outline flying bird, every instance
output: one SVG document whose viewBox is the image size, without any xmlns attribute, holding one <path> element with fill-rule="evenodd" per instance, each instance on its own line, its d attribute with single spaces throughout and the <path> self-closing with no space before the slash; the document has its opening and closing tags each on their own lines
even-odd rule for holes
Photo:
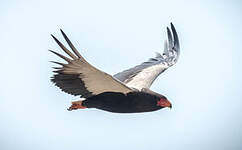
<svg viewBox="0 0 242 150">
<path fill-rule="evenodd" d="M 177 62 L 180 52 L 179 42 L 177 33 L 172 23 L 171 24 L 171 31 L 167 26 L 167 32 L 168 40 L 165 40 L 163 54 L 156 53 L 156 56 L 141 64 L 129 69 L 118 73 L 112 76 L 94 67 L 86 60 L 82 56 L 74 46 L 64 32 L 61 30 L 63 36 L 72 51 L 68 50 L 57 38 L 51 35 L 53 38 L 61 48 L 69 57 L 63 55 L 51 50 L 50 51 L 65 60 L 68 63 L 63 63 L 52 61 L 50 61 L 57 64 L 61 67 L 54 67 L 54 74 L 51 80 L 56 86 L 66 93 L 81 97 L 81 99 L 77 101 L 73 101 L 71 106 L 67 109 L 70 111 L 73 110 L 89 108 L 94 108 L 117 113 L 128 113 L 149 112 L 158 110 L 167 107 L 171 108 L 172 106 L 171 102 L 164 96 L 149 89 L 156 78 L 163 72 Z"/>
</svg>

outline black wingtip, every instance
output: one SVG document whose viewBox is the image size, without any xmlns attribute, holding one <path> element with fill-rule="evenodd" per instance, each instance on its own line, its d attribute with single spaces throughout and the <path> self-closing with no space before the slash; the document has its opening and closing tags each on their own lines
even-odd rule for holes
<svg viewBox="0 0 242 150">
<path fill-rule="evenodd" d="M 170 24 L 173 31 L 175 28 L 172 22 Z"/>
<path fill-rule="evenodd" d="M 55 54 L 65 60 L 66 60 L 69 64 L 72 60 L 68 58 L 67 57 L 60 54 L 52 50 L 48 50 L 51 52 Z"/>
<path fill-rule="evenodd" d="M 174 26 L 171 22 L 171 29 L 174 31 L 176 31 Z"/>
<path fill-rule="evenodd" d="M 61 28 L 60 30 L 62 34 L 65 34 L 63 30 Z"/>
<path fill-rule="evenodd" d="M 60 30 L 61 32 L 64 37 L 65 38 L 69 38 L 67 36 L 61 28 Z"/>
<path fill-rule="evenodd" d="M 48 49 L 49 52 L 50 50 L 50 52 L 55 54 L 59 56 L 60 55 L 56 52 L 52 50 Z"/>
<path fill-rule="evenodd" d="M 71 58 L 76 59 L 78 58 L 68 50 L 56 37 L 51 34 L 51 35 L 58 45 L 68 54 Z M 63 35 L 65 33 L 60 29 Z"/>
<path fill-rule="evenodd" d="M 167 29 L 168 43 L 169 49 L 172 49 L 173 45 L 173 38 L 171 32 L 171 31 L 168 26 Z"/>
<path fill-rule="evenodd" d="M 48 51 L 51 51 L 49 52 L 56 53 L 52 50 L 48 49 Z"/>
<path fill-rule="evenodd" d="M 171 22 L 170 21 L 170 25 L 174 27 L 173 23 Z"/>
<path fill-rule="evenodd" d="M 168 40 L 172 40 L 172 36 L 171 31 L 168 26 L 167 28 Z"/>
<path fill-rule="evenodd" d="M 57 64 L 63 66 L 67 66 L 67 65 L 59 62 L 53 61 L 48 61 L 51 63 Z"/>
<path fill-rule="evenodd" d="M 179 49 L 179 41 L 177 33 L 175 28 L 173 24 L 171 22 L 171 29 L 173 34 L 174 40 L 174 44 L 177 49 Z"/>
<path fill-rule="evenodd" d="M 60 30 L 61 32 L 66 41 L 72 50 L 76 55 L 78 57 L 82 59 L 82 61 L 86 62 L 86 61 L 80 54 L 74 46 L 67 36 L 62 30 L 61 28 Z"/>
<path fill-rule="evenodd" d="M 59 43 L 58 39 L 52 34 L 51 33 L 52 38 L 58 43 Z"/>
</svg>

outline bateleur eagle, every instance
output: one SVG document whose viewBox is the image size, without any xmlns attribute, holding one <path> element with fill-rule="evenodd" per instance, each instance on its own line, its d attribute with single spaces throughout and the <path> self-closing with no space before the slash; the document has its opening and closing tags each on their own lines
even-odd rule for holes
<svg viewBox="0 0 242 150">
<path fill-rule="evenodd" d="M 112 76 L 94 67 L 86 60 L 82 56 L 77 50 L 63 31 L 61 30 L 63 36 L 72 51 L 68 50 L 58 39 L 51 35 L 61 48 L 69 57 L 67 57 L 51 50 L 50 51 L 65 60 L 67 63 L 63 63 L 52 61 L 54 63 L 60 65 L 60 67 L 54 67 L 54 74 L 51 80 L 56 86 L 66 93 L 81 97 L 81 100 L 72 102 L 72 104 L 67 110 L 72 110 L 90 108 L 94 108 L 117 113 L 134 113 L 155 111 L 167 107 L 172 107 L 172 104 L 168 101 L 166 97 L 149 89 L 156 78 L 163 72 L 177 62 L 179 56 L 180 50 L 179 42 L 177 33 L 172 23 L 171 24 L 171 31 L 167 26 L 167 32 L 168 40 L 165 41 L 163 54 L 157 53 L 155 57 L 134 67 L 116 74 Z"/>
</svg>

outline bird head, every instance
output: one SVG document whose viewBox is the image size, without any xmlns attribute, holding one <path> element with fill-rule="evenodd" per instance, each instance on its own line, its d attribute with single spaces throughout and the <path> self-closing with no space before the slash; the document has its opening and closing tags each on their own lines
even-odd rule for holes
<svg viewBox="0 0 242 150">
<path fill-rule="evenodd" d="M 170 103 L 166 97 L 163 96 L 159 98 L 157 102 L 157 106 L 159 106 L 163 108 L 167 107 L 172 108 L 172 104 Z"/>
</svg>

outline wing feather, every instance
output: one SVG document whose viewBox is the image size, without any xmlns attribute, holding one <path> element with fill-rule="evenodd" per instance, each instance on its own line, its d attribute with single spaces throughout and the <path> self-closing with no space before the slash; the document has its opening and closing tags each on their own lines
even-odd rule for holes
<svg viewBox="0 0 242 150">
<path fill-rule="evenodd" d="M 60 29 L 61 32 L 63 36 L 72 50 L 77 56 L 85 62 L 87 62 L 81 55 L 78 51 L 74 46 L 72 43 L 63 31 Z"/>
<path fill-rule="evenodd" d="M 62 49 L 63 51 L 69 55 L 72 59 L 71 59 L 56 52 L 51 50 L 50 51 L 60 57 L 66 61 L 67 61 L 67 65 L 59 62 L 51 61 L 56 64 L 61 65 L 61 67 L 55 68 L 54 72 L 55 72 L 54 76 L 50 80 L 63 91 L 69 94 L 76 95 L 80 95 L 85 98 L 105 92 L 118 92 L 127 93 L 132 91 L 132 89 L 131 89 L 119 81 L 114 78 L 110 75 L 101 71 L 94 67 L 85 60 L 76 49 L 72 44 L 71 42 L 64 32 L 61 30 L 62 34 L 74 53 L 74 54 L 69 51 L 61 42 L 52 35 L 52 36 L 57 43 Z"/>
<path fill-rule="evenodd" d="M 171 31 L 167 26 L 167 32 L 168 40 L 169 41 L 165 40 L 164 49 L 164 51 L 162 55 L 158 53 L 155 58 L 151 58 L 147 61 L 141 64 L 132 68 L 123 71 L 114 75 L 115 78 L 125 83 L 127 86 L 140 90 L 143 88 L 150 88 L 150 87 L 154 81 L 160 74 L 173 65 L 177 62 L 179 56 L 180 50 L 178 36 L 176 31 L 175 28 L 171 22 Z"/>
</svg>

